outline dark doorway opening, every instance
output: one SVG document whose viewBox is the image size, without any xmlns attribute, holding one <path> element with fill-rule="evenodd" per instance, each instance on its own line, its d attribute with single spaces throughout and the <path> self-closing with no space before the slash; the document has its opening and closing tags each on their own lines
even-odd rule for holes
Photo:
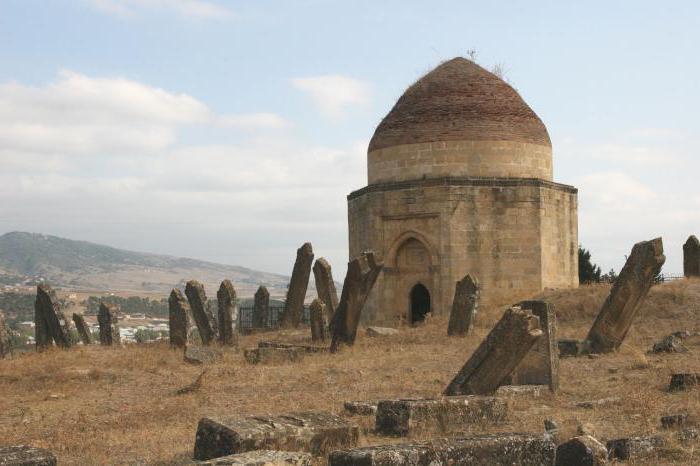
<svg viewBox="0 0 700 466">
<path fill-rule="evenodd" d="M 419 283 L 414 286 L 410 294 L 410 306 L 411 322 L 413 323 L 422 322 L 431 309 L 430 293 L 425 286 Z"/>
</svg>

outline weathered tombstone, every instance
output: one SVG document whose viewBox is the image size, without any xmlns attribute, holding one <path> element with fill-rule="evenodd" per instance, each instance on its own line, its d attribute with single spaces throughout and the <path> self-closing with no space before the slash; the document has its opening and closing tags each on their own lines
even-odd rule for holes
<svg viewBox="0 0 700 466">
<path fill-rule="evenodd" d="M 296 347 L 283 348 L 279 347 L 257 347 L 259 348 L 244 349 L 244 358 L 249 364 L 276 365 L 298 362 L 302 360 L 306 353 L 302 348 Z"/>
<path fill-rule="evenodd" d="M 605 446 L 592 436 L 588 435 L 582 435 L 571 439 L 558 446 L 556 452 L 556 466 L 601 466 L 607 464 L 608 452 Z"/>
<path fill-rule="evenodd" d="M 325 258 L 319 258 L 314 262 L 313 270 L 318 297 L 325 305 L 325 318 L 326 322 L 331 322 L 334 312 L 338 305 L 338 298 L 334 280 L 333 279 L 330 265 Z"/>
<path fill-rule="evenodd" d="M 38 349 L 50 346 L 52 338 L 57 346 L 66 347 L 71 347 L 71 342 L 69 328 L 69 323 L 60 308 L 59 302 L 53 289 L 47 285 L 43 284 L 37 286 L 37 294 L 35 304 L 35 335 L 36 344 Z"/>
<path fill-rule="evenodd" d="M 194 459 L 205 460 L 254 450 L 273 449 L 290 449 L 309 452 L 317 456 L 324 455 L 337 448 L 356 446 L 359 435 L 359 429 L 341 417 L 325 412 L 300 412 L 277 416 L 252 416 L 243 418 L 227 417 L 216 419 L 202 418 L 198 425 L 194 450 Z"/>
<path fill-rule="evenodd" d="M 330 327 L 332 334 L 331 352 L 337 352 L 341 344 L 353 345 L 355 340 L 362 310 L 369 294 L 384 265 L 375 261 L 374 252 L 366 252 L 349 262 L 340 301 L 335 313 Z"/>
<path fill-rule="evenodd" d="M 237 321 L 238 323 L 238 311 L 236 292 L 233 285 L 230 280 L 223 280 L 217 293 L 218 311 L 219 340 L 222 345 L 237 347 L 238 343 Z"/>
<path fill-rule="evenodd" d="M 700 242 L 696 236 L 691 235 L 683 246 L 683 259 L 684 277 L 696 277 L 700 276 Z"/>
<path fill-rule="evenodd" d="M 325 330 L 326 326 L 324 317 L 326 305 L 321 300 L 317 298 L 310 304 L 310 324 L 312 337 L 312 341 L 325 341 Z"/>
<path fill-rule="evenodd" d="M 7 466 L 56 466 L 57 462 L 56 457 L 50 451 L 25 445 L 18 446 L 0 446 L 0 465 Z"/>
<path fill-rule="evenodd" d="M 72 317 L 75 326 L 83 344 L 84 345 L 91 345 L 92 341 L 90 330 L 82 314 L 73 313 Z"/>
<path fill-rule="evenodd" d="M 591 353 L 602 353 L 614 351 L 620 346 L 633 322 L 635 316 L 665 261 L 662 239 L 658 238 L 635 244 L 629 257 L 614 284 L 611 291 L 587 336 L 590 347 Z"/>
<path fill-rule="evenodd" d="M 216 339 L 217 333 L 217 324 L 207 304 L 206 294 L 203 285 L 199 282 L 195 280 L 187 281 L 185 292 L 189 302 L 193 318 L 195 322 L 203 345 L 209 345 L 212 341 Z"/>
<path fill-rule="evenodd" d="M 541 466 L 554 464 L 556 447 L 552 440 L 542 435 L 509 433 L 473 436 L 461 438 L 435 439 L 425 443 L 384 445 L 363 447 L 349 450 L 340 450 L 332 452 L 328 461 L 329 466 L 426 466 L 443 465 L 476 466 L 486 465 L 493 466 Z"/>
<path fill-rule="evenodd" d="M 117 307 L 114 305 L 101 302 L 98 313 L 98 317 L 100 340 L 101 345 L 111 346 L 112 345 L 120 345 L 120 334 L 118 322 Z"/>
<path fill-rule="evenodd" d="M 306 242 L 297 251 L 297 255 L 287 293 L 285 305 L 280 321 L 281 327 L 285 328 L 296 327 L 300 324 L 302 317 L 304 308 L 304 304 L 314 256 L 311 243 Z"/>
<path fill-rule="evenodd" d="M 169 297 L 169 337 L 170 345 L 175 348 L 184 348 L 187 346 L 189 329 L 190 325 L 189 320 L 190 308 L 188 302 L 179 289 L 173 289 Z"/>
<path fill-rule="evenodd" d="M 450 317 L 448 328 L 448 336 L 467 336 L 472 330 L 475 316 L 479 306 L 480 290 L 478 280 L 467 274 L 463 279 L 457 282 Z"/>
<path fill-rule="evenodd" d="M 659 436 L 647 435 L 649 436 L 643 436 L 623 438 L 611 440 L 606 443 L 607 452 L 610 459 L 617 459 L 625 461 L 633 460 L 639 461 L 656 456 L 666 447 L 668 442 L 663 437 Z"/>
<path fill-rule="evenodd" d="M 268 326 L 269 318 L 269 300 L 270 296 L 269 292 L 265 286 L 260 286 L 256 292 L 254 298 L 254 304 L 252 320 L 252 324 L 254 328 L 263 328 Z"/>
<path fill-rule="evenodd" d="M 386 327 L 372 326 L 366 327 L 366 335 L 373 338 L 391 336 L 400 334 L 398 330 L 394 328 Z"/>
<path fill-rule="evenodd" d="M 700 373 L 675 373 L 671 375 L 671 380 L 669 386 L 669 391 L 673 392 L 678 391 L 682 391 L 689 390 L 695 387 L 700 386 Z"/>
<path fill-rule="evenodd" d="M 5 323 L 4 314 L 0 309 L 0 359 L 1 359 L 11 354 L 10 337 L 9 332 Z"/>
<path fill-rule="evenodd" d="M 541 337 L 544 333 L 539 327 L 539 320 L 531 311 L 514 307 L 505 311 L 504 315 L 483 341 L 444 391 L 444 395 L 488 395 L 494 393 Z"/>
<path fill-rule="evenodd" d="M 243 453 L 214 458 L 210 460 L 193 462 L 192 465 L 207 466 L 311 466 L 314 462 L 314 458 L 310 453 L 270 450 L 256 450 Z"/>
<path fill-rule="evenodd" d="M 517 305 L 522 309 L 529 310 L 539 318 L 540 328 L 544 334 L 516 367 L 509 377 L 508 385 L 547 385 L 552 392 L 557 392 L 559 384 L 559 361 L 557 340 L 556 335 L 557 331 L 556 316 L 554 308 L 551 304 L 543 301 L 523 301 Z"/>
</svg>

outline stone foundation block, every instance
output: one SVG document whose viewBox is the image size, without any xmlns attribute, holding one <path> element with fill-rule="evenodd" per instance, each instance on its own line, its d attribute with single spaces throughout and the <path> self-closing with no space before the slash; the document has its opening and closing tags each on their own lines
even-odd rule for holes
<svg viewBox="0 0 700 466">
<path fill-rule="evenodd" d="M 311 454 L 299 452 L 292 452 L 268 450 L 259 450 L 239 454 L 226 456 L 205 461 L 194 461 L 191 465 L 230 466 L 261 466 L 278 465 L 301 466 L 311 466 L 313 459 Z"/>
<path fill-rule="evenodd" d="M 422 444 L 402 444 L 366 447 L 342 451 L 334 451 L 329 457 L 329 466 L 417 466 L 440 465 L 479 466 L 487 464 L 491 466 L 532 466 L 553 465 L 555 458 L 555 443 L 541 435 L 519 434 L 497 434 L 455 439 L 441 439 Z"/>
<path fill-rule="evenodd" d="M 404 436 L 415 430 L 437 431 L 441 433 L 453 432 L 463 430 L 465 426 L 472 424 L 487 423 L 498 423 L 505 420 L 508 410 L 508 404 L 504 399 L 493 397 L 469 396 L 459 396 L 434 399 L 383 400 L 378 403 L 375 428 L 377 433 L 384 435 Z"/>
<path fill-rule="evenodd" d="M 272 449 L 279 450 L 304 451 L 319 456 L 326 454 L 334 449 L 352 447 L 357 444 L 359 433 L 358 427 L 335 415 L 324 412 L 304 412 L 278 416 L 258 416 L 243 418 L 201 419 L 197 429 L 194 453 L 194 459 L 204 460 L 256 450 Z"/>
<path fill-rule="evenodd" d="M 353 415 L 360 415 L 367 416 L 376 414 L 378 401 L 348 401 L 344 403 L 344 408 L 347 413 Z"/>
<path fill-rule="evenodd" d="M 57 462 L 56 457 L 49 451 L 25 445 L 20 446 L 14 446 L 0 447 L 0 465 L 7 466 L 56 466 Z"/>
<path fill-rule="evenodd" d="M 634 437 L 618 439 L 608 441 L 606 445 L 610 459 L 630 460 L 631 459 L 637 460 L 647 458 L 654 456 L 659 448 L 663 448 L 666 444 L 665 438 L 658 436 L 645 436 L 641 437 Z"/>
</svg>

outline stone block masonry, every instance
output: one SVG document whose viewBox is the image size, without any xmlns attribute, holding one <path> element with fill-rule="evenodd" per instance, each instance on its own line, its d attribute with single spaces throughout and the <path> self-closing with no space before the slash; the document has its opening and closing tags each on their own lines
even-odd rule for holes
<svg viewBox="0 0 700 466">
<path fill-rule="evenodd" d="M 324 455 L 335 449 L 352 447 L 356 446 L 359 435 L 359 429 L 344 419 L 326 412 L 301 412 L 278 416 L 254 416 L 243 418 L 201 419 L 197 429 L 194 452 L 195 460 L 205 460 L 255 450 L 278 450 L 305 451 L 317 456 Z"/>
</svg>

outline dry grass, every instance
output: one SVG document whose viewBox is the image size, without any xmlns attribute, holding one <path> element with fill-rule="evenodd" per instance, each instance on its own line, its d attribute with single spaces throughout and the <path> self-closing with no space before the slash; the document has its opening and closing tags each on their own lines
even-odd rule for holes
<svg viewBox="0 0 700 466">
<path fill-rule="evenodd" d="M 178 464 L 190 459 L 199 417 L 220 414 L 260 414 L 312 409 L 342 412 L 342 401 L 416 396 L 436 397 L 490 329 L 501 310 L 493 309 L 481 313 L 474 336 L 464 339 L 445 337 L 446 318 L 435 318 L 422 327 L 402 329 L 400 335 L 377 339 L 360 336 L 356 346 L 337 355 L 309 355 L 302 363 L 276 366 L 246 366 L 241 354 L 227 353 L 221 361 L 209 367 L 199 388 L 190 393 L 178 395 L 176 391 L 192 383 L 203 370 L 183 362 L 181 353 L 162 345 L 134 345 L 116 349 L 92 347 L 25 355 L 0 362 L 0 444 L 27 443 L 54 451 L 62 464 Z M 700 390 L 674 394 L 666 392 L 671 372 L 700 372 L 700 339 L 687 341 L 690 353 L 653 356 L 645 353 L 653 343 L 674 330 L 697 331 L 700 308 L 700 281 L 686 281 L 654 287 L 620 352 L 595 359 L 583 358 L 561 360 L 561 392 L 555 397 L 515 401 L 513 412 L 505 426 L 475 426 L 474 432 L 499 430 L 541 432 L 544 418 L 556 419 L 563 428 L 562 436 L 573 435 L 581 424 L 604 440 L 625 436 L 660 432 L 660 416 L 682 412 L 700 415 Z M 560 319 L 560 336 L 583 338 L 607 292 L 607 286 L 593 286 L 565 292 L 547 292 L 542 296 L 555 303 Z M 673 443 L 664 456 L 646 464 L 698 464 L 700 455 L 688 447 Z M 254 346 L 259 339 L 305 339 L 306 334 L 294 333 L 243 337 L 242 346 Z M 574 407 L 575 402 L 621 396 L 620 404 L 586 409 Z M 366 444 L 388 441 L 366 434 L 362 441 Z M 354 418 L 368 428 L 368 419 Z"/>
</svg>

